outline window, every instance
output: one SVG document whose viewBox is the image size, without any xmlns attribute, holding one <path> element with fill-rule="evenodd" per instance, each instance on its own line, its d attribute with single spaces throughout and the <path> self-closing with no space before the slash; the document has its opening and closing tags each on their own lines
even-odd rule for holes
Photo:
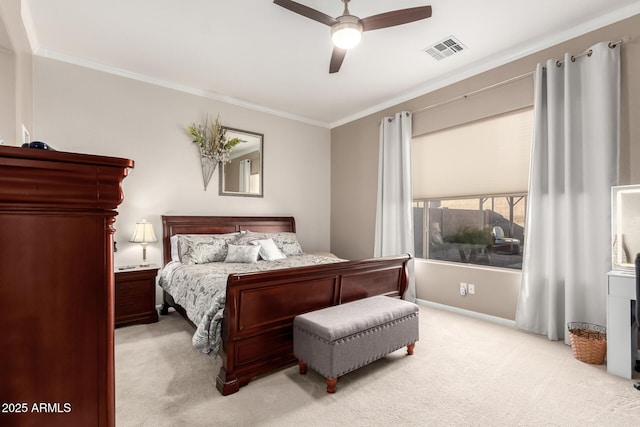
<svg viewBox="0 0 640 427">
<path fill-rule="evenodd" d="M 416 257 L 445 261 L 486 265 L 506 268 L 521 269 L 530 153 L 533 124 L 533 108 L 525 108 L 418 136 L 413 139 L 412 156 L 414 213 Z"/>
<path fill-rule="evenodd" d="M 526 199 L 526 194 L 512 194 L 508 195 L 414 201 L 413 205 L 415 233 L 414 237 L 416 257 L 436 260 L 474 264 L 517 269 L 521 269 L 524 234 Z"/>
</svg>

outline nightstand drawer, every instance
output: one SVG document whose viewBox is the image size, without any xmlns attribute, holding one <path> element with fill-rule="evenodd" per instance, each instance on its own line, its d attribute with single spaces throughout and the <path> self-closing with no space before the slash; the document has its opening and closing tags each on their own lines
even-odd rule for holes
<svg viewBox="0 0 640 427">
<path fill-rule="evenodd" d="M 138 298 L 121 298 L 116 301 L 115 310 L 117 320 L 123 316 L 149 311 L 150 307 L 156 308 L 148 301 Z"/>
<path fill-rule="evenodd" d="M 155 289 L 149 287 L 149 279 L 146 280 L 134 280 L 130 281 L 120 282 L 116 284 L 116 298 L 124 298 L 135 297 L 145 295 L 150 295 L 155 294 Z"/>
</svg>

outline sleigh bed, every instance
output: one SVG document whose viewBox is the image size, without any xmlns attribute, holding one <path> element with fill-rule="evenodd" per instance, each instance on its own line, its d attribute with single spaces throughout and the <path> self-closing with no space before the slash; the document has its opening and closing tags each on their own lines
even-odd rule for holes
<svg viewBox="0 0 640 427">
<path fill-rule="evenodd" d="M 225 299 L 221 323 L 221 343 L 218 352 L 223 362 L 216 380 L 216 387 L 224 395 L 234 393 L 256 376 L 276 370 L 295 362 L 292 339 L 293 333 L 292 325 L 294 317 L 299 314 L 375 295 L 402 296 L 407 287 L 409 254 L 392 257 L 374 258 L 355 261 L 328 260 L 328 264 L 313 265 L 264 271 L 229 274 L 226 280 Z M 172 263 L 172 236 L 179 235 L 245 233 L 296 233 L 294 217 L 163 216 L 163 247 L 165 268 Z M 172 295 L 164 289 L 162 314 L 166 314 L 171 306 L 184 317 L 192 326 L 197 327 L 190 319 L 186 309 L 177 303 Z"/>
</svg>

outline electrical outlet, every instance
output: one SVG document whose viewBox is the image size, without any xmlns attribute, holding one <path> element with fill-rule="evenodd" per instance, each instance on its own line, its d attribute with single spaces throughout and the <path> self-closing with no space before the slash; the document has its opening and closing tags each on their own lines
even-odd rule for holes
<svg viewBox="0 0 640 427">
<path fill-rule="evenodd" d="M 468 293 L 471 294 L 475 294 L 475 285 L 473 284 L 468 284 Z"/>
<path fill-rule="evenodd" d="M 461 282 L 460 283 L 460 294 L 461 296 L 465 296 L 467 293 L 467 283 Z"/>
</svg>

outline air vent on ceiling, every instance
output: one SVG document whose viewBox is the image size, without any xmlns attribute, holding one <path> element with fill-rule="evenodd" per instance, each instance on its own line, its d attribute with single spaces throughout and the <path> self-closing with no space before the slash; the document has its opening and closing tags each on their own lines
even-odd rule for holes
<svg viewBox="0 0 640 427">
<path fill-rule="evenodd" d="M 454 54 L 459 53 L 467 48 L 458 40 L 455 37 L 451 36 L 423 50 L 428 53 L 437 60 L 441 60 L 446 58 Z"/>
</svg>

